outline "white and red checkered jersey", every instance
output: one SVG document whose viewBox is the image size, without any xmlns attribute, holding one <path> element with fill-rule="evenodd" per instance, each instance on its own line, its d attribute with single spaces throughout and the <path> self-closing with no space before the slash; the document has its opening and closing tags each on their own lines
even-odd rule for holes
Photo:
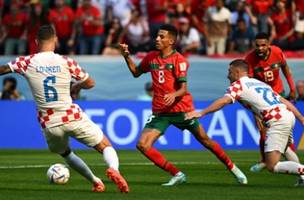
<svg viewBox="0 0 304 200">
<path fill-rule="evenodd" d="M 20 74 L 26 78 L 29 83 L 30 87 L 38 108 L 38 118 L 40 123 L 43 128 L 57 126 L 67 122 L 80 119 L 82 115 L 82 112 L 78 105 L 72 103 L 72 99 L 70 93 L 70 86 L 72 79 L 80 82 L 86 80 L 89 76 L 73 59 L 50 52 L 43 52 L 27 56 L 18 57 L 15 61 L 8 63 L 12 71 Z"/>
<path fill-rule="evenodd" d="M 227 90 L 226 95 L 230 97 L 233 102 L 238 101 L 246 107 L 251 110 L 256 114 L 261 117 L 266 124 L 272 121 L 279 120 L 285 112 L 289 112 L 285 104 L 280 101 L 280 95 L 273 91 L 271 87 L 263 82 L 253 78 L 243 77 L 237 81 L 233 82 Z"/>
</svg>

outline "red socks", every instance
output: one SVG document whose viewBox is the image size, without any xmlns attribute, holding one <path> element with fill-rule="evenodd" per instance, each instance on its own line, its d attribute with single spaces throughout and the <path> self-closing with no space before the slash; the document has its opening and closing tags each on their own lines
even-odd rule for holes
<svg viewBox="0 0 304 200">
<path fill-rule="evenodd" d="M 225 152 L 218 143 L 214 142 L 214 146 L 210 149 L 217 157 L 220 160 L 226 165 L 229 170 L 231 170 L 232 169 L 234 165 L 231 160 Z"/>
<path fill-rule="evenodd" d="M 168 162 L 162 154 L 154 148 L 152 147 L 145 152 L 144 151 L 144 155 L 155 164 L 155 165 L 168 172 L 173 176 L 177 174 L 180 170 L 177 169 L 172 163 Z"/>
</svg>

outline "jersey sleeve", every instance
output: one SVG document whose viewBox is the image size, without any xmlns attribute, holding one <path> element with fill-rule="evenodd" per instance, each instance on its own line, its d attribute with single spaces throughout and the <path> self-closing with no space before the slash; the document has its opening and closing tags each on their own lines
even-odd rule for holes
<svg viewBox="0 0 304 200">
<path fill-rule="evenodd" d="M 281 59 L 281 64 L 284 66 L 286 66 L 287 63 L 286 58 L 282 50 L 280 48 L 279 51 Z"/>
<path fill-rule="evenodd" d="M 64 56 L 63 59 L 64 57 L 64 59 L 67 63 L 67 65 L 69 69 L 69 71 L 72 77 L 73 78 L 77 81 L 82 82 L 86 80 L 89 76 L 89 75 L 85 70 L 81 68 L 79 64 L 74 60 L 70 58 Z"/>
<path fill-rule="evenodd" d="M 32 59 L 33 55 L 29 56 L 22 56 L 18 57 L 13 61 L 9 62 L 8 65 L 10 67 L 11 71 L 19 74 L 23 75 L 27 72 L 28 66 L 31 62 L 31 57 Z"/>
<path fill-rule="evenodd" d="M 231 98 L 233 103 L 238 100 L 239 100 L 241 95 L 243 91 L 242 86 L 240 81 L 236 81 L 234 82 L 233 82 L 227 90 L 225 96 L 227 96 Z"/>
<path fill-rule="evenodd" d="M 175 64 L 174 72 L 178 82 L 187 82 L 187 72 L 189 67 L 189 63 L 187 61 L 184 57 L 180 56 L 177 60 Z"/>
<path fill-rule="evenodd" d="M 145 73 L 149 72 L 150 70 L 150 62 L 152 59 L 152 54 L 150 53 L 146 55 L 137 67 L 140 72 Z"/>
</svg>

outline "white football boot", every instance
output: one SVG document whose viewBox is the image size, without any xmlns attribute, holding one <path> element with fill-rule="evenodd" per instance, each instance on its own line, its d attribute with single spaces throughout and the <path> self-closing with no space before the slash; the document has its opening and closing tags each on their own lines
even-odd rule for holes
<svg viewBox="0 0 304 200">
<path fill-rule="evenodd" d="M 235 177 L 239 183 L 244 185 L 248 183 L 247 177 L 245 175 L 235 164 L 231 170 L 231 172 Z"/>
<path fill-rule="evenodd" d="M 251 167 L 250 170 L 252 172 L 256 172 L 254 173 L 262 171 L 265 167 L 266 169 L 266 164 L 264 162 L 260 162 L 256 164 Z"/>
<path fill-rule="evenodd" d="M 186 175 L 184 173 L 180 172 L 177 173 L 177 174 L 170 179 L 168 183 L 165 183 L 161 185 L 163 186 L 173 186 L 181 184 L 186 182 Z"/>
</svg>

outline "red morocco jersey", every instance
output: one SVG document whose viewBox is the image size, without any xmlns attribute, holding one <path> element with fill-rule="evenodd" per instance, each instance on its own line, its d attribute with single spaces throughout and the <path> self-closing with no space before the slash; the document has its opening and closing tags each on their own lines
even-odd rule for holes
<svg viewBox="0 0 304 200">
<path fill-rule="evenodd" d="M 257 79 L 266 83 L 271 86 L 274 91 L 280 94 L 284 91 L 284 88 L 282 80 L 280 76 L 280 69 L 281 67 L 286 65 L 286 61 L 282 51 L 281 49 L 277 47 L 272 45 L 270 48 L 270 54 L 267 60 L 263 60 L 256 54 L 255 50 L 251 51 L 246 57 L 245 60 L 248 62 L 249 66 L 249 76 Z"/>
<path fill-rule="evenodd" d="M 183 97 L 177 97 L 174 103 L 170 106 L 165 106 L 164 95 L 177 91 L 179 88 L 179 82 L 187 82 L 187 71 L 189 67 L 189 64 L 185 58 L 179 53 L 175 51 L 169 56 L 164 58 L 161 56 L 159 51 L 152 51 L 146 55 L 142 61 L 139 66 L 139 70 L 144 73 L 151 72 L 152 80 L 153 93 L 152 108 L 153 113 L 169 113 L 186 112 L 193 111 L 194 107 L 192 97 L 188 91 Z"/>
</svg>

